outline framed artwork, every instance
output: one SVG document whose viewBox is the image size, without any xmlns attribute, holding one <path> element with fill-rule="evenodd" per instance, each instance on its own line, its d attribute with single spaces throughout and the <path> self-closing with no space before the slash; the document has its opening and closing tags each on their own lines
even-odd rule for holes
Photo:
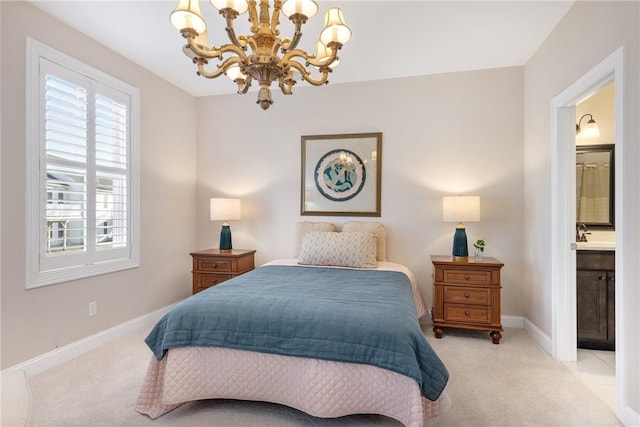
<svg viewBox="0 0 640 427">
<path fill-rule="evenodd" d="M 302 165 L 301 184 L 301 215 L 348 216 L 364 216 L 381 217 L 381 155 L 382 133 L 362 133 L 355 134 L 301 136 Z"/>
</svg>

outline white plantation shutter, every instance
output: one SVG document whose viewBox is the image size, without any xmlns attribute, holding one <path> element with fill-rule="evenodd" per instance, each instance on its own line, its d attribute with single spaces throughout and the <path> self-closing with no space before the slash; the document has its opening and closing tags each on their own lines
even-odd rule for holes
<svg viewBox="0 0 640 427">
<path fill-rule="evenodd" d="M 139 258 L 137 201 L 137 126 L 138 90 L 34 41 L 28 40 L 28 50 L 30 78 L 28 92 L 29 110 L 27 180 L 32 193 L 28 201 L 28 211 L 32 213 L 28 239 L 29 253 L 37 253 L 36 262 L 27 262 L 28 287 L 39 286 L 136 266 Z"/>
<path fill-rule="evenodd" d="M 96 197 L 95 207 L 96 217 L 95 244 L 99 252 L 122 250 L 127 248 L 128 240 L 128 227 L 127 222 L 128 198 L 127 185 L 129 169 L 128 142 L 129 129 L 128 106 L 128 96 L 103 85 L 97 85 L 94 98 L 95 108 L 95 165 L 96 171 L 94 183 L 94 189 Z"/>
<path fill-rule="evenodd" d="M 46 191 L 41 200 L 45 202 L 45 217 L 39 227 L 44 244 L 40 251 L 40 264 L 45 270 L 90 264 L 90 257 L 87 251 L 87 233 L 89 214 L 87 209 L 88 197 L 88 162 L 89 126 L 90 120 L 88 108 L 90 80 L 82 76 L 41 57 L 40 66 L 42 87 L 41 92 L 41 100 L 44 125 L 44 169 L 39 173 L 44 174 L 45 188 L 41 188 L 39 192 Z"/>
</svg>

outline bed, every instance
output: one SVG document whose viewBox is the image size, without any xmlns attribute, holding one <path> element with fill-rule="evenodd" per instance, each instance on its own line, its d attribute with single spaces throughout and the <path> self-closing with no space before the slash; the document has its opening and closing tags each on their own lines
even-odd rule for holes
<svg viewBox="0 0 640 427">
<path fill-rule="evenodd" d="M 386 415 L 408 426 L 422 426 L 425 420 L 446 411 L 450 403 L 445 389 L 448 379 L 447 369 L 426 341 L 417 319 L 428 312 L 413 276 L 405 266 L 381 260 L 378 234 L 370 231 L 339 232 L 329 231 L 313 231 L 304 233 L 297 259 L 277 260 L 193 296 L 176 306 L 156 324 L 145 341 L 153 353 L 137 402 L 136 411 L 155 419 L 189 401 L 218 398 L 263 401 L 287 405 L 317 417 L 324 418 L 366 413 Z"/>
</svg>

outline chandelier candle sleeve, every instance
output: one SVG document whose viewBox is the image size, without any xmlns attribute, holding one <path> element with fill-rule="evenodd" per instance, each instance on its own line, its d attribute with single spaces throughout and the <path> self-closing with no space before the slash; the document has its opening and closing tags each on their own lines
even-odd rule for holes
<svg viewBox="0 0 640 427">
<path fill-rule="evenodd" d="M 328 75 L 338 63 L 338 52 L 351 37 L 351 30 L 346 26 L 342 12 L 339 8 L 329 8 L 325 14 L 325 25 L 319 36 L 315 54 L 296 48 L 302 36 L 301 27 L 318 12 L 318 4 L 312 0 L 260 0 L 258 5 L 257 0 L 210 0 L 211 4 L 215 7 L 226 21 L 225 29 L 230 43 L 210 45 L 207 39 L 207 25 L 200 12 L 198 0 L 181 0 L 170 16 L 170 21 L 187 41 L 182 50 L 197 67 L 197 74 L 203 77 L 213 79 L 225 74 L 238 85 L 238 94 L 245 94 L 255 79 L 260 86 L 257 103 L 266 111 L 273 102 L 270 88 L 272 83 L 277 82 L 283 94 L 290 95 L 295 84 L 300 80 L 316 86 L 328 83 Z M 251 34 L 236 35 L 233 21 L 246 12 L 248 13 Z M 292 38 L 280 37 L 280 13 L 289 19 L 294 26 Z M 211 67 L 208 62 L 215 59 L 217 63 Z"/>
</svg>

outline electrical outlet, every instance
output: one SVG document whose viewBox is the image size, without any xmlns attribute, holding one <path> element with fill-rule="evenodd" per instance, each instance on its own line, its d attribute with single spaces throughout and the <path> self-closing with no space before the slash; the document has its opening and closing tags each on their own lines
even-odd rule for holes
<svg viewBox="0 0 640 427">
<path fill-rule="evenodd" d="M 95 316 L 97 313 L 97 302 L 95 301 L 93 301 L 89 303 L 89 316 Z"/>
</svg>

